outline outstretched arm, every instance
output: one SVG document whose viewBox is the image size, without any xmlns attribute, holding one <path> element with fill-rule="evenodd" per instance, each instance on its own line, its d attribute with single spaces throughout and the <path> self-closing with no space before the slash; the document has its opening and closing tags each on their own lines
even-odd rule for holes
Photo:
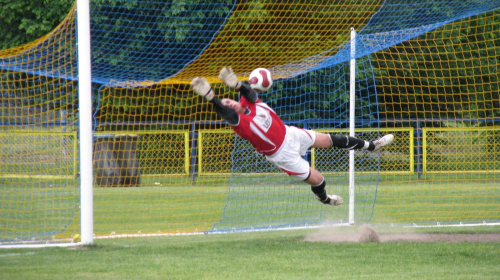
<svg viewBox="0 0 500 280">
<path fill-rule="evenodd" d="M 242 94 L 248 102 L 254 103 L 257 102 L 258 98 L 256 91 L 250 87 L 251 86 L 245 83 L 241 83 L 241 85 L 239 89 L 240 94 Z"/>
<path fill-rule="evenodd" d="M 227 106 L 224 106 L 217 97 L 214 97 L 211 101 L 211 102 L 214 106 L 214 108 L 218 115 L 231 125 L 238 125 L 239 121 L 239 116 L 237 112 L 233 109 Z"/>
<path fill-rule="evenodd" d="M 239 116 L 237 112 L 233 109 L 227 106 L 225 106 L 216 98 L 213 90 L 208 82 L 205 78 L 195 78 L 191 81 L 191 85 L 194 91 L 199 95 L 206 98 L 205 99 L 211 102 L 214 106 L 214 108 L 218 115 L 225 120 L 231 125 L 237 125 L 239 122 Z"/>
<path fill-rule="evenodd" d="M 219 78 L 229 87 L 237 90 L 244 96 L 246 100 L 253 103 L 257 102 L 258 99 L 257 94 L 249 85 L 241 82 L 234 73 L 231 67 L 223 67 L 220 71 L 220 73 Z"/>
</svg>

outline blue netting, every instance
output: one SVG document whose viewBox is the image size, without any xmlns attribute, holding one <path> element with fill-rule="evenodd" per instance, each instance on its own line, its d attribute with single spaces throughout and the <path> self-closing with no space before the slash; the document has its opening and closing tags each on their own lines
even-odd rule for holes
<svg viewBox="0 0 500 280">
<path fill-rule="evenodd" d="M 224 21 L 231 11 L 233 4 L 226 1 L 213 1 L 213 3 L 201 3 L 193 4 L 187 3 L 169 2 L 114 1 L 110 3 L 106 1 L 95 1 L 105 3 L 92 5 L 91 13 L 92 17 L 92 25 L 91 29 L 92 37 L 93 79 L 102 83 L 112 81 L 158 81 L 174 75 L 195 58 L 209 45 L 213 37 L 223 26 Z"/>
</svg>

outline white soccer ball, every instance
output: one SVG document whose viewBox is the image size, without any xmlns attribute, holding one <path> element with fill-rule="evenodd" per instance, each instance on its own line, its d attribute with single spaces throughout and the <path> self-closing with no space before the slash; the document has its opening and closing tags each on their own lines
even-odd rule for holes
<svg viewBox="0 0 500 280">
<path fill-rule="evenodd" d="M 268 90 L 272 87 L 273 81 L 270 71 L 264 68 L 256 68 L 256 69 L 252 71 L 249 77 L 248 81 L 252 89 L 253 89 L 258 92 L 264 92 Z"/>
</svg>

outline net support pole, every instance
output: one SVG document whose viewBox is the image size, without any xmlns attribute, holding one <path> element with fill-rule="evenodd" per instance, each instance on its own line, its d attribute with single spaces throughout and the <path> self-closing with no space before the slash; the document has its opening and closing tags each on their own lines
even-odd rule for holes
<svg viewBox="0 0 500 280">
<path fill-rule="evenodd" d="M 355 28 L 351 28 L 350 53 L 350 81 L 349 124 L 349 135 L 353 137 L 355 136 L 355 91 L 356 61 L 355 57 L 356 53 L 356 33 L 354 29 Z M 354 150 L 350 150 L 349 153 L 349 219 L 348 224 L 353 225 L 354 223 L 355 203 L 354 174 L 355 170 L 354 157 Z"/>
<path fill-rule="evenodd" d="M 90 26 L 90 13 L 89 0 L 77 0 L 77 24 L 78 58 L 78 81 L 79 107 L 80 165 L 80 188 L 81 232 L 81 243 L 86 244 L 93 244 L 93 168 L 92 164 L 93 146 L 92 115 L 91 65 Z"/>
</svg>

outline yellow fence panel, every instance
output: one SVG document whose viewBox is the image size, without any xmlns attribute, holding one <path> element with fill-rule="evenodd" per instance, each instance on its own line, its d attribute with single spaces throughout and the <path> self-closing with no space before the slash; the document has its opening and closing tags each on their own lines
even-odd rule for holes
<svg viewBox="0 0 500 280">
<path fill-rule="evenodd" d="M 19 130 L 10 130 L 7 132 L 0 132 L 0 141 L 2 149 L 0 155 L 0 178 L 51 178 L 55 179 L 72 178 L 76 177 L 78 173 L 78 156 L 77 137 L 76 132 L 34 131 Z"/>
<path fill-rule="evenodd" d="M 137 142 L 136 149 L 138 155 L 141 177 L 155 176 L 178 175 L 188 175 L 190 166 L 189 130 L 151 130 L 149 131 L 135 131 L 131 134 L 124 131 L 100 132 L 94 134 L 96 139 L 103 138 L 107 138 L 111 141 L 117 142 L 122 141 L 123 137 L 135 138 Z"/>
<path fill-rule="evenodd" d="M 423 171 L 429 173 L 447 173 L 451 172 L 456 173 L 500 172 L 500 168 L 498 159 L 500 158 L 500 128 L 496 127 L 486 127 L 482 128 L 472 127 L 461 127 L 457 128 L 423 128 Z"/>
<path fill-rule="evenodd" d="M 234 138 L 236 137 L 233 131 L 229 129 L 224 129 L 208 130 L 198 130 L 198 175 L 226 175 L 231 173 L 231 169 L 232 163 L 231 154 L 234 147 Z"/>
</svg>

